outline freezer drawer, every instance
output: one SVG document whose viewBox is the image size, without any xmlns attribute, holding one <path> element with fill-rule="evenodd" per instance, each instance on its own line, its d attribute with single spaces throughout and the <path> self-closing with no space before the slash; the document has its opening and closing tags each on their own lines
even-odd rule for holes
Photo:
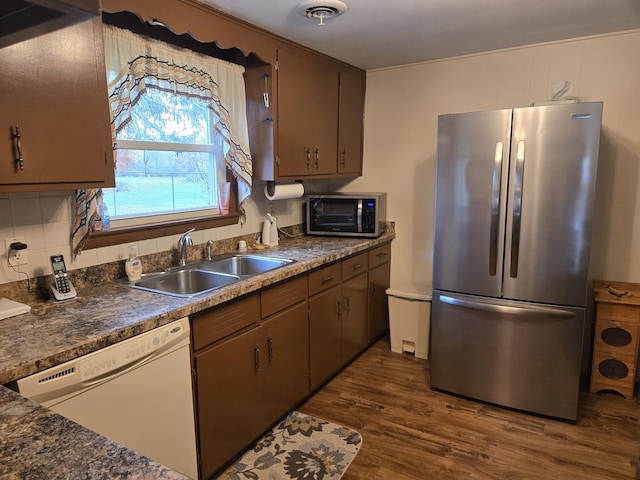
<svg viewBox="0 0 640 480">
<path fill-rule="evenodd" d="M 431 360 L 431 387 L 437 389 L 525 411 L 575 421 L 577 417 L 583 331 L 585 316 L 584 309 L 543 305 L 521 302 L 503 301 L 481 297 L 455 294 L 434 290 L 432 303 Z"/>
</svg>

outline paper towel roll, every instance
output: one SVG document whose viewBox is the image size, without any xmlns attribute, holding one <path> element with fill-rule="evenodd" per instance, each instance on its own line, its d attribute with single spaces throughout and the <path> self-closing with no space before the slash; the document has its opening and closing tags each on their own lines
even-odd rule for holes
<svg viewBox="0 0 640 480">
<path fill-rule="evenodd" d="M 267 186 L 264 191 L 266 198 L 271 201 L 274 200 L 279 200 L 294 199 L 301 198 L 304 194 L 304 187 L 302 183 L 294 183 L 292 184 L 276 185 L 271 189 Z M 271 193 L 268 191 L 271 190 Z"/>
</svg>

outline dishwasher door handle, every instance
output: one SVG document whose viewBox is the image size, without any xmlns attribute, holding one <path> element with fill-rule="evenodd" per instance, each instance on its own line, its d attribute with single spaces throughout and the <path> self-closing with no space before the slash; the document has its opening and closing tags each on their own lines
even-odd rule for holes
<svg viewBox="0 0 640 480">
<path fill-rule="evenodd" d="M 574 314 L 570 311 L 547 307 L 530 306 L 522 307 L 507 305 L 503 305 L 475 300 L 462 299 L 444 295 L 440 295 L 439 298 L 441 302 L 457 306 L 479 310 L 513 315 L 530 316 L 534 315 L 539 316 L 548 316 L 564 318 L 573 318 Z"/>
</svg>

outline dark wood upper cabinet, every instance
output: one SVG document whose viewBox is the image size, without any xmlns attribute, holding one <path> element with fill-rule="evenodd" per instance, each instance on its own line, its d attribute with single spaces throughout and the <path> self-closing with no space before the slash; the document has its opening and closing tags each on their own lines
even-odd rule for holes
<svg viewBox="0 0 640 480">
<path fill-rule="evenodd" d="M 0 113 L 0 192 L 68 189 L 72 188 L 114 186 L 114 173 L 101 21 L 98 17 L 92 21 L 85 22 L 0 49 Z"/>
<path fill-rule="evenodd" d="M 340 70 L 338 124 L 338 156 L 337 171 L 341 174 L 347 174 L 362 175 L 363 137 L 364 101 L 366 79 L 364 71 L 358 69 L 342 66 Z"/>
<path fill-rule="evenodd" d="M 338 94 L 339 84 L 339 73 L 336 64 L 320 56 L 316 56 L 302 49 L 282 47 L 278 52 L 278 134 L 279 146 L 277 172 L 279 177 L 302 177 L 320 175 L 334 175 L 337 171 Z"/>
</svg>

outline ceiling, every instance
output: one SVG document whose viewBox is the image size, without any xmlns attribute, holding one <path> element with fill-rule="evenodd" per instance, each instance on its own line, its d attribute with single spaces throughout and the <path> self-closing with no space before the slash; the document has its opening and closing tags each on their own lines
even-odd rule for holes
<svg viewBox="0 0 640 480">
<path fill-rule="evenodd" d="M 325 25 L 319 26 L 319 20 L 300 15 L 297 8 L 304 0 L 198 0 L 227 14 L 241 19 L 333 57 L 367 70 L 421 62 L 437 59 L 539 43 L 640 28 L 640 0 L 343 0 L 349 8 L 344 14 L 325 20 Z M 328 3 L 318 0 L 319 6 Z"/>
</svg>

